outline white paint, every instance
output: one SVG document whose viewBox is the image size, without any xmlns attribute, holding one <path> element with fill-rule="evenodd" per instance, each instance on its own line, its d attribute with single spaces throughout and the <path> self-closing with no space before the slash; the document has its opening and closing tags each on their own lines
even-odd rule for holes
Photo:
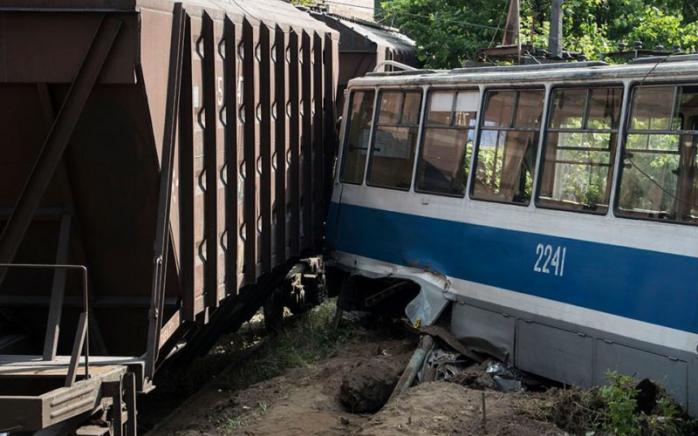
<svg viewBox="0 0 698 436">
<path fill-rule="evenodd" d="M 341 203 L 419 216 L 498 228 L 621 246 L 689 256 L 698 258 L 698 226 L 683 225 L 613 217 L 611 213 L 603 216 L 567 211 L 535 208 L 460 198 L 456 198 L 355 185 L 345 184 L 342 186 Z M 423 198 L 429 198 L 427 202 L 419 200 Z"/>
<path fill-rule="evenodd" d="M 549 244 L 538 243 L 536 247 L 536 253 L 537 259 L 533 267 L 534 272 L 546 274 L 552 274 L 560 277 L 564 276 L 564 268 L 567 248 L 563 246 L 559 246 L 555 247 Z"/>
</svg>

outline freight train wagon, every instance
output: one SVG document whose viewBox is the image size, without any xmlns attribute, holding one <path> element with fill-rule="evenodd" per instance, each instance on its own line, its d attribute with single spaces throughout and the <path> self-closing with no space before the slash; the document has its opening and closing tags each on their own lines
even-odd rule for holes
<svg viewBox="0 0 698 436">
<path fill-rule="evenodd" d="M 336 90 L 338 34 L 285 2 L 274 0 L 205 0 L 177 2 L 166 0 L 0 0 L 0 379 L 0 432 L 31 432 L 47 429 L 53 434 L 71 432 L 88 417 L 95 416 L 108 424 L 80 432 L 136 434 L 136 393 L 152 390 L 155 371 L 173 353 L 211 342 L 209 334 L 236 327 L 259 308 L 285 278 L 294 279 L 286 297 L 299 305 L 319 291 L 311 279 L 322 279 L 321 262 L 299 261 L 320 252 L 335 143 L 334 97 Z"/>
<path fill-rule="evenodd" d="M 407 307 L 406 313 L 414 324 L 450 323 L 451 332 L 459 338 L 483 338 L 510 365 L 560 382 L 588 386 L 604 383 L 609 369 L 660 382 L 695 415 L 698 409 L 698 55 L 640 60 L 621 66 L 587 63 L 472 68 L 435 72 L 375 73 L 350 82 L 344 120 L 341 164 L 335 181 L 328 222 L 328 240 L 333 250 L 333 263 L 352 274 L 385 284 L 378 296 L 396 292 L 395 279 L 405 279 L 419 287 L 419 294 Z"/>
</svg>

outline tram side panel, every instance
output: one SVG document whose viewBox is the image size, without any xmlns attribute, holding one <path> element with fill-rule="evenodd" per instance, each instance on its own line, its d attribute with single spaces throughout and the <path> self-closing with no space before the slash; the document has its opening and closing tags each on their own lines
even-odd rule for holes
<svg viewBox="0 0 698 436">
<path fill-rule="evenodd" d="M 366 181 L 335 185 L 328 238 L 340 266 L 370 277 L 402 277 L 424 284 L 423 274 L 416 274 L 415 269 L 435 272 L 448 278 L 449 287 L 436 290 L 452 301 L 451 328 L 458 337 L 482 337 L 500 350 L 504 360 L 525 370 L 566 383 L 588 386 L 606 383 L 609 369 L 658 381 L 694 414 L 698 411 L 698 363 L 695 353 L 698 318 L 695 304 L 698 279 L 698 257 L 689 241 L 695 239 L 695 227 L 665 223 L 646 223 L 614 217 L 606 219 L 592 215 L 433 196 L 428 194 L 371 187 Z M 543 220 L 556 234 L 542 231 L 536 221 Z M 667 238 L 676 242 L 659 247 Z"/>
</svg>

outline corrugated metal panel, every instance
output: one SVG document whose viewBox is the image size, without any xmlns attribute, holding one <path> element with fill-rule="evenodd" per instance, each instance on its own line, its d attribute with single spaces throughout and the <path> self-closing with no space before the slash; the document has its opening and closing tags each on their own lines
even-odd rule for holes
<svg viewBox="0 0 698 436">
<path fill-rule="evenodd" d="M 169 223 L 171 242 L 167 250 L 165 312 L 150 310 L 154 224 L 160 213 L 158 201 L 166 120 L 173 0 L 107 0 L 0 1 L 5 29 L 27 30 L 8 39 L 0 32 L 0 44 L 11 66 L 0 79 L 0 96 L 17 114 L 0 120 L 0 131 L 11 152 L 0 158 L 1 179 L 8 181 L 0 199 L 0 209 L 12 209 L 46 132 L 29 126 L 50 125 L 36 85 L 43 83 L 57 111 L 104 15 L 124 22 L 67 152 L 83 241 L 70 243 L 84 245 L 85 257 L 74 261 L 89 263 L 94 298 L 129 303 L 96 310 L 94 319 L 120 319 L 126 322 L 101 322 L 106 350 L 117 355 L 141 355 L 150 312 L 163 317 L 161 325 L 176 313 L 179 320 L 206 323 L 225 297 L 238 295 L 239 291 L 292 259 L 319 251 L 332 153 L 334 149 L 333 108 L 326 108 L 335 95 L 338 33 L 284 2 L 276 0 L 184 0 L 185 20 L 182 76 Z M 56 222 L 31 226 L 27 246 L 21 252 L 22 260 L 50 262 Z M 12 299 L 31 287 L 32 297 L 48 299 L 48 276 L 23 277 Z M 50 188 L 41 207 L 67 207 L 65 196 L 56 188 Z M 40 63 L 23 63 L 27 52 L 39 53 Z M 28 316 L 28 324 L 46 321 L 40 317 Z"/>
</svg>

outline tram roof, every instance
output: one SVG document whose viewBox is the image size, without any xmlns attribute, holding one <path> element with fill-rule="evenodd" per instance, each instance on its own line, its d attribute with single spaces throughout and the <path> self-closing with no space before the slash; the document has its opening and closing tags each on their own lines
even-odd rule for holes
<svg viewBox="0 0 698 436">
<path fill-rule="evenodd" d="M 646 82 L 685 80 L 698 80 L 698 55 L 684 55 L 682 56 L 662 57 L 650 59 L 641 59 L 627 64 L 617 65 L 609 65 L 603 62 L 583 62 L 551 64 L 463 68 L 451 70 L 422 70 L 370 73 L 363 77 L 352 80 L 349 86 L 391 86 L 430 85 L 464 85 L 493 84 L 497 85 L 524 84 L 543 84 L 547 82 L 563 82 L 567 83 L 584 82 L 619 82 L 623 80 L 641 80 Z"/>
</svg>

